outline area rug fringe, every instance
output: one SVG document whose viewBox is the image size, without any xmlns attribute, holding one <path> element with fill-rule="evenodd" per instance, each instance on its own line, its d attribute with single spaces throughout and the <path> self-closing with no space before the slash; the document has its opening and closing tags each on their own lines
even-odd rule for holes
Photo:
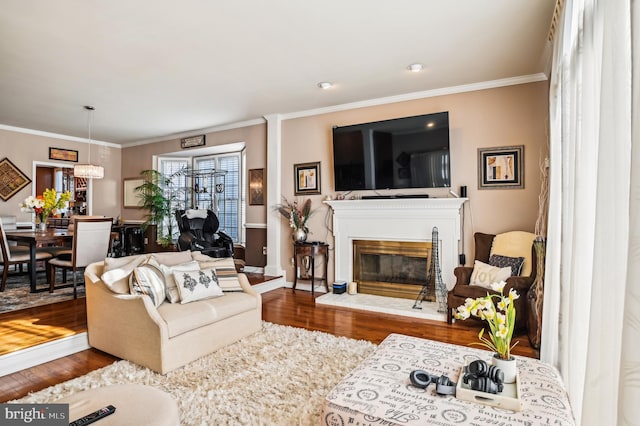
<svg viewBox="0 0 640 426">
<path fill-rule="evenodd" d="M 263 330 L 163 376 L 150 370 L 127 361 L 118 361 L 111 365 L 11 402 L 30 403 L 53 402 L 58 399 L 88 389 L 117 384 L 136 383 L 155 387 L 171 394 L 178 403 L 182 425 L 320 425 L 320 413 L 325 396 L 344 376 L 372 352 L 377 346 L 370 342 L 335 336 L 321 332 L 263 322 Z"/>
</svg>

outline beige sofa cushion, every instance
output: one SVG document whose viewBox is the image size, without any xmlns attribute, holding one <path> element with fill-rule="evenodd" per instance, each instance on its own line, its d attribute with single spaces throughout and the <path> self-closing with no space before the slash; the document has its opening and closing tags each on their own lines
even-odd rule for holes
<svg viewBox="0 0 640 426">
<path fill-rule="evenodd" d="M 175 272 L 192 271 L 200 270 L 198 262 L 192 261 L 171 266 L 160 264 L 154 259 L 152 258 L 149 263 L 159 268 L 162 272 L 164 276 L 167 300 L 172 303 L 180 303 L 180 294 L 174 276 Z"/>
<path fill-rule="evenodd" d="M 212 258 L 208 256 L 202 255 L 198 252 L 194 252 L 193 258 L 198 261 L 201 269 L 215 268 L 218 284 L 223 292 L 230 292 L 243 291 L 243 290 L 239 282 L 237 272 L 235 268 L 235 263 L 233 258 Z"/>
<path fill-rule="evenodd" d="M 103 273 L 101 277 L 102 282 L 112 291 L 119 294 L 126 294 L 130 292 L 129 279 L 135 268 L 143 263 L 147 260 L 147 255 L 140 255 L 128 256 L 120 258 L 113 258 L 107 257 L 104 261 L 104 266 Z"/>
<path fill-rule="evenodd" d="M 192 257 L 191 251 L 185 251 L 181 252 L 160 252 L 151 254 L 151 259 L 153 259 L 160 264 L 171 266 L 181 264 L 193 260 Z"/>
<path fill-rule="evenodd" d="M 165 301 L 166 297 L 164 278 L 161 271 L 157 267 L 147 264 L 135 268 L 130 277 L 130 293 L 136 295 L 148 295 L 156 308 Z"/>
<path fill-rule="evenodd" d="M 183 304 L 178 304 L 164 303 L 157 308 L 158 312 L 167 324 L 170 339 L 184 333 L 219 321 L 232 316 L 258 308 L 257 303 L 257 298 L 246 293 L 229 293 L 223 297 L 201 300 L 193 303 Z"/>
<path fill-rule="evenodd" d="M 214 269 L 204 269 L 206 270 L 175 272 L 174 277 L 180 296 L 180 303 L 184 304 L 212 297 L 220 297 L 224 295 L 217 282 L 216 274 Z"/>
</svg>

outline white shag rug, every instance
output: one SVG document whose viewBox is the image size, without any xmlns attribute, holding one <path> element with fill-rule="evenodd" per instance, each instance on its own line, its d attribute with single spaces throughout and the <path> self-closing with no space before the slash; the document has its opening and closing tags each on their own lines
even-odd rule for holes
<svg viewBox="0 0 640 426">
<path fill-rule="evenodd" d="M 86 375 L 34 393 L 13 402 L 26 403 L 53 402 L 58 399 L 86 389 L 118 384 L 134 383 L 152 386 L 168 393 L 177 401 L 182 425 L 320 425 L 320 412 L 325 397 L 333 387 L 375 349 L 376 345 L 370 342 L 338 337 L 325 333 L 264 322 L 262 330 L 252 335 L 163 376 L 150 370 L 127 361 L 120 361 Z"/>
</svg>

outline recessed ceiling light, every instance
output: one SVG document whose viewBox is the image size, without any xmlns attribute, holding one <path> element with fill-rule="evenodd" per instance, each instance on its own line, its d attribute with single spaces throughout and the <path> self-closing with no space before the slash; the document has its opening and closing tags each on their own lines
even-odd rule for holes
<svg viewBox="0 0 640 426">
<path fill-rule="evenodd" d="M 332 83 L 328 82 L 320 82 L 316 85 L 320 88 L 324 90 L 331 88 L 333 86 Z"/>
<path fill-rule="evenodd" d="M 423 65 L 419 63 L 412 63 L 414 64 L 410 64 L 407 68 L 412 72 L 419 72 L 423 70 Z"/>
</svg>

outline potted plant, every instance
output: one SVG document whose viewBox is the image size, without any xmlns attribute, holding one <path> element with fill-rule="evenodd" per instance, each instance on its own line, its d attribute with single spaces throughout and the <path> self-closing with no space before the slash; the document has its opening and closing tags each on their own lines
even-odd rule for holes
<svg viewBox="0 0 640 426">
<path fill-rule="evenodd" d="M 142 206 L 148 212 L 145 216 L 145 221 L 141 226 L 145 229 L 151 225 L 156 225 L 159 233 L 157 242 L 164 247 L 171 246 L 174 242 L 174 229 L 177 229 L 177 225 L 174 215 L 175 210 L 179 208 L 184 201 L 183 188 L 174 184 L 175 178 L 184 174 L 184 169 L 178 171 L 170 175 L 166 175 L 156 170 L 151 169 L 149 170 L 144 170 L 140 173 L 144 178 L 144 182 L 134 189 L 138 194 L 142 202 Z"/>
<path fill-rule="evenodd" d="M 511 355 L 511 351 L 518 342 L 511 344 L 515 324 L 516 310 L 513 301 L 520 297 L 515 290 L 511 288 L 507 296 L 502 294 L 506 281 L 501 282 L 492 284 L 492 289 L 501 294 L 489 293 L 484 297 L 476 298 L 467 298 L 464 305 L 459 306 L 454 314 L 455 318 L 463 320 L 473 316 L 486 321 L 489 327 L 488 338 L 484 336 L 485 328 L 481 329 L 478 336 L 480 342 L 470 343 L 486 347 L 494 352 L 492 364 L 503 370 L 505 383 L 515 383 L 516 371 L 515 359 Z"/>
</svg>

